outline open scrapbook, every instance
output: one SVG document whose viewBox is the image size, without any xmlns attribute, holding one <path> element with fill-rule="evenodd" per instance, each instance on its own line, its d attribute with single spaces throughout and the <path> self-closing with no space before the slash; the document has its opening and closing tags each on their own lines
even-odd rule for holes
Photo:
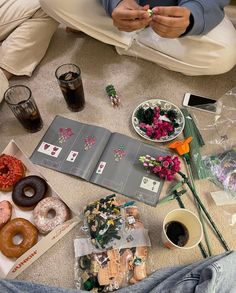
<svg viewBox="0 0 236 293">
<path fill-rule="evenodd" d="M 111 133 L 108 129 L 71 120 L 57 115 L 36 148 L 31 157 L 32 162 L 64 173 L 73 175 L 107 188 L 111 190 L 141 201 L 153 206 L 157 204 L 163 183 L 163 181 L 152 174 L 145 171 L 139 161 L 140 156 L 147 153 L 153 156 L 170 154 L 168 151 L 161 147 L 155 147 L 119 133 Z"/>
</svg>

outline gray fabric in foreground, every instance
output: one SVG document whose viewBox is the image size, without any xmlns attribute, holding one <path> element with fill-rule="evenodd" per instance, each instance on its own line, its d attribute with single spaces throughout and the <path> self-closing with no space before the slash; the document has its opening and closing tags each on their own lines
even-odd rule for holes
<svg viewBox="0 0 236 293">
<path fill-rule="evenodd" d="M 223 293 L 235 292 L 236 290 L 235 278 L 236 274 L 236 252 L 232 251 L 191 264 L 184 266 L 177 266 L 159 270 L 155 272 L 150 276 L 144 280 L 132 286 L 115 291 L 121 293 L 130 293 L 128 292 L 144 293 L 148 292 L 153 293 L 165 293 L 169 292 L 180 293 L 188 293 L 193 292 L 198 293 L 214 293 L 218 292 Z M 88 292 L 83 290 L 77 290 L 46 286 L 24 281 L 12 280 L 0 280 L 0 292 L 9 293 L 19 293 L 32 292 L 37 293 L 41 292 L 48 293 L 71 293 Z"/>
</svg>

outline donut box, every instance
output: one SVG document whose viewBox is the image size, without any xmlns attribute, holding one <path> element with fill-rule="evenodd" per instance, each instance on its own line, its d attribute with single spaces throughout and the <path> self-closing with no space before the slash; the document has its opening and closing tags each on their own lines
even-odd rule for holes
<svg viewBox="0 0 236 293">
<path fill-rule="evenodd" d="M 73 211 L 70 210 L 70 219 L 59 225 L 55 227 L 52 231 L 45 235 L 41 233 L 38 233 L 38 239 L 36 244 L 29 249 L 23 254 L 18 258 L 10 258 L 6 256 L 0 251 L 0 278 L 14 279 L 42 255 L 51 247 L 55 244 L 64 236 L 76 226 L 80 221 Z M 36 169 L 34 165 L 24 154 L 16 144 L 12 139 L 3 152 L 3 154 L 10 155 L 22 161 L 22 162 L 26 168 L 25 176 L 34 175 L 38 176 L 46 180 L 48 186 L 47 197 L 61 198 L 59 196 L 53 189 L 41 173 Z M 17 205 L 15 205 L 12 199 L 12 191 L 7 192 L 0 191 L 0 202 L 5 201 L 3 200 L 9 201 L 12 205 L 12 215 L 11 219 L 20 218 L 25 219 L 34 224 L 33 214 L 33 210 L 20 209 Z M 13 239 L 14 244 L 19 244 L 23 239 L 16 235 Z"/>
</svg>

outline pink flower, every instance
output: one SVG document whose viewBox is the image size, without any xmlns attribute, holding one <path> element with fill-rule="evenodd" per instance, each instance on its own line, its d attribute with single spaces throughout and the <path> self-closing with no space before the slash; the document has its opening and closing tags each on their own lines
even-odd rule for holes
<svg viewBox="0 0 236 293">
<path fill-rule="evenodd" d="M 159 166 L 155 166 L 153 169 L 153 172 L 156 173 L 160 172 L 162 168 L 161 168 L 160 164 Z"/>
<path fill-rule="evenodd" d="M 166 179 L 169 181 L 172 181 L 174 179 L 173 175 L 167 175 Z"/>
<path fill-rule="evenodd" d="M 139 127 L 142 129 L 146 129 L 146 124 L 142 122 L 142 123 L 139 124 Z"/>
<path fill-rule="evenodd" d="M 170 163 L 166 160 L 162 162 L 163 167 L 167 168 L 170 164 L 168 164 Z"/>
<path fill-rule="evenodd" d="M 159 163 L 160 162 L 165 158 L 162 156 L 157 156 L 156 159 Z"/>
</svg>

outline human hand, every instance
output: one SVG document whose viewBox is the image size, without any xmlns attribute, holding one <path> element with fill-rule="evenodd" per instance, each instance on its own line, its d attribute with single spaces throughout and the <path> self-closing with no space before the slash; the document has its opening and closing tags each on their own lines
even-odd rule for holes
<svg viewBox="0 0 236 293">
<path fill-rule="evenodd" d="M 153 11 L 152 22 L 151 20 L 150 25 L 155 32 L 160 36 L 166 38 L 177 38 L 183 34 L 186 30 L 189 25 L 190 21 L 190 11 L 189 9 L 185 7 L 173 6 L 166 6 L 164 7 L 156 7 L 152 9 Z"/>
<path fill-rule="evenodd" d="M 149 5 L 142 6 L 138 5 L 136 1 L 134 0 L 122 0 L 113 11 L 112 16 L 114 26 L 115 26 L 121 31 L 131 32 L 137 30 L 144 28 L 150 24 L 151 18 L 146 10 L 149 9 Z"/>
</svg>

